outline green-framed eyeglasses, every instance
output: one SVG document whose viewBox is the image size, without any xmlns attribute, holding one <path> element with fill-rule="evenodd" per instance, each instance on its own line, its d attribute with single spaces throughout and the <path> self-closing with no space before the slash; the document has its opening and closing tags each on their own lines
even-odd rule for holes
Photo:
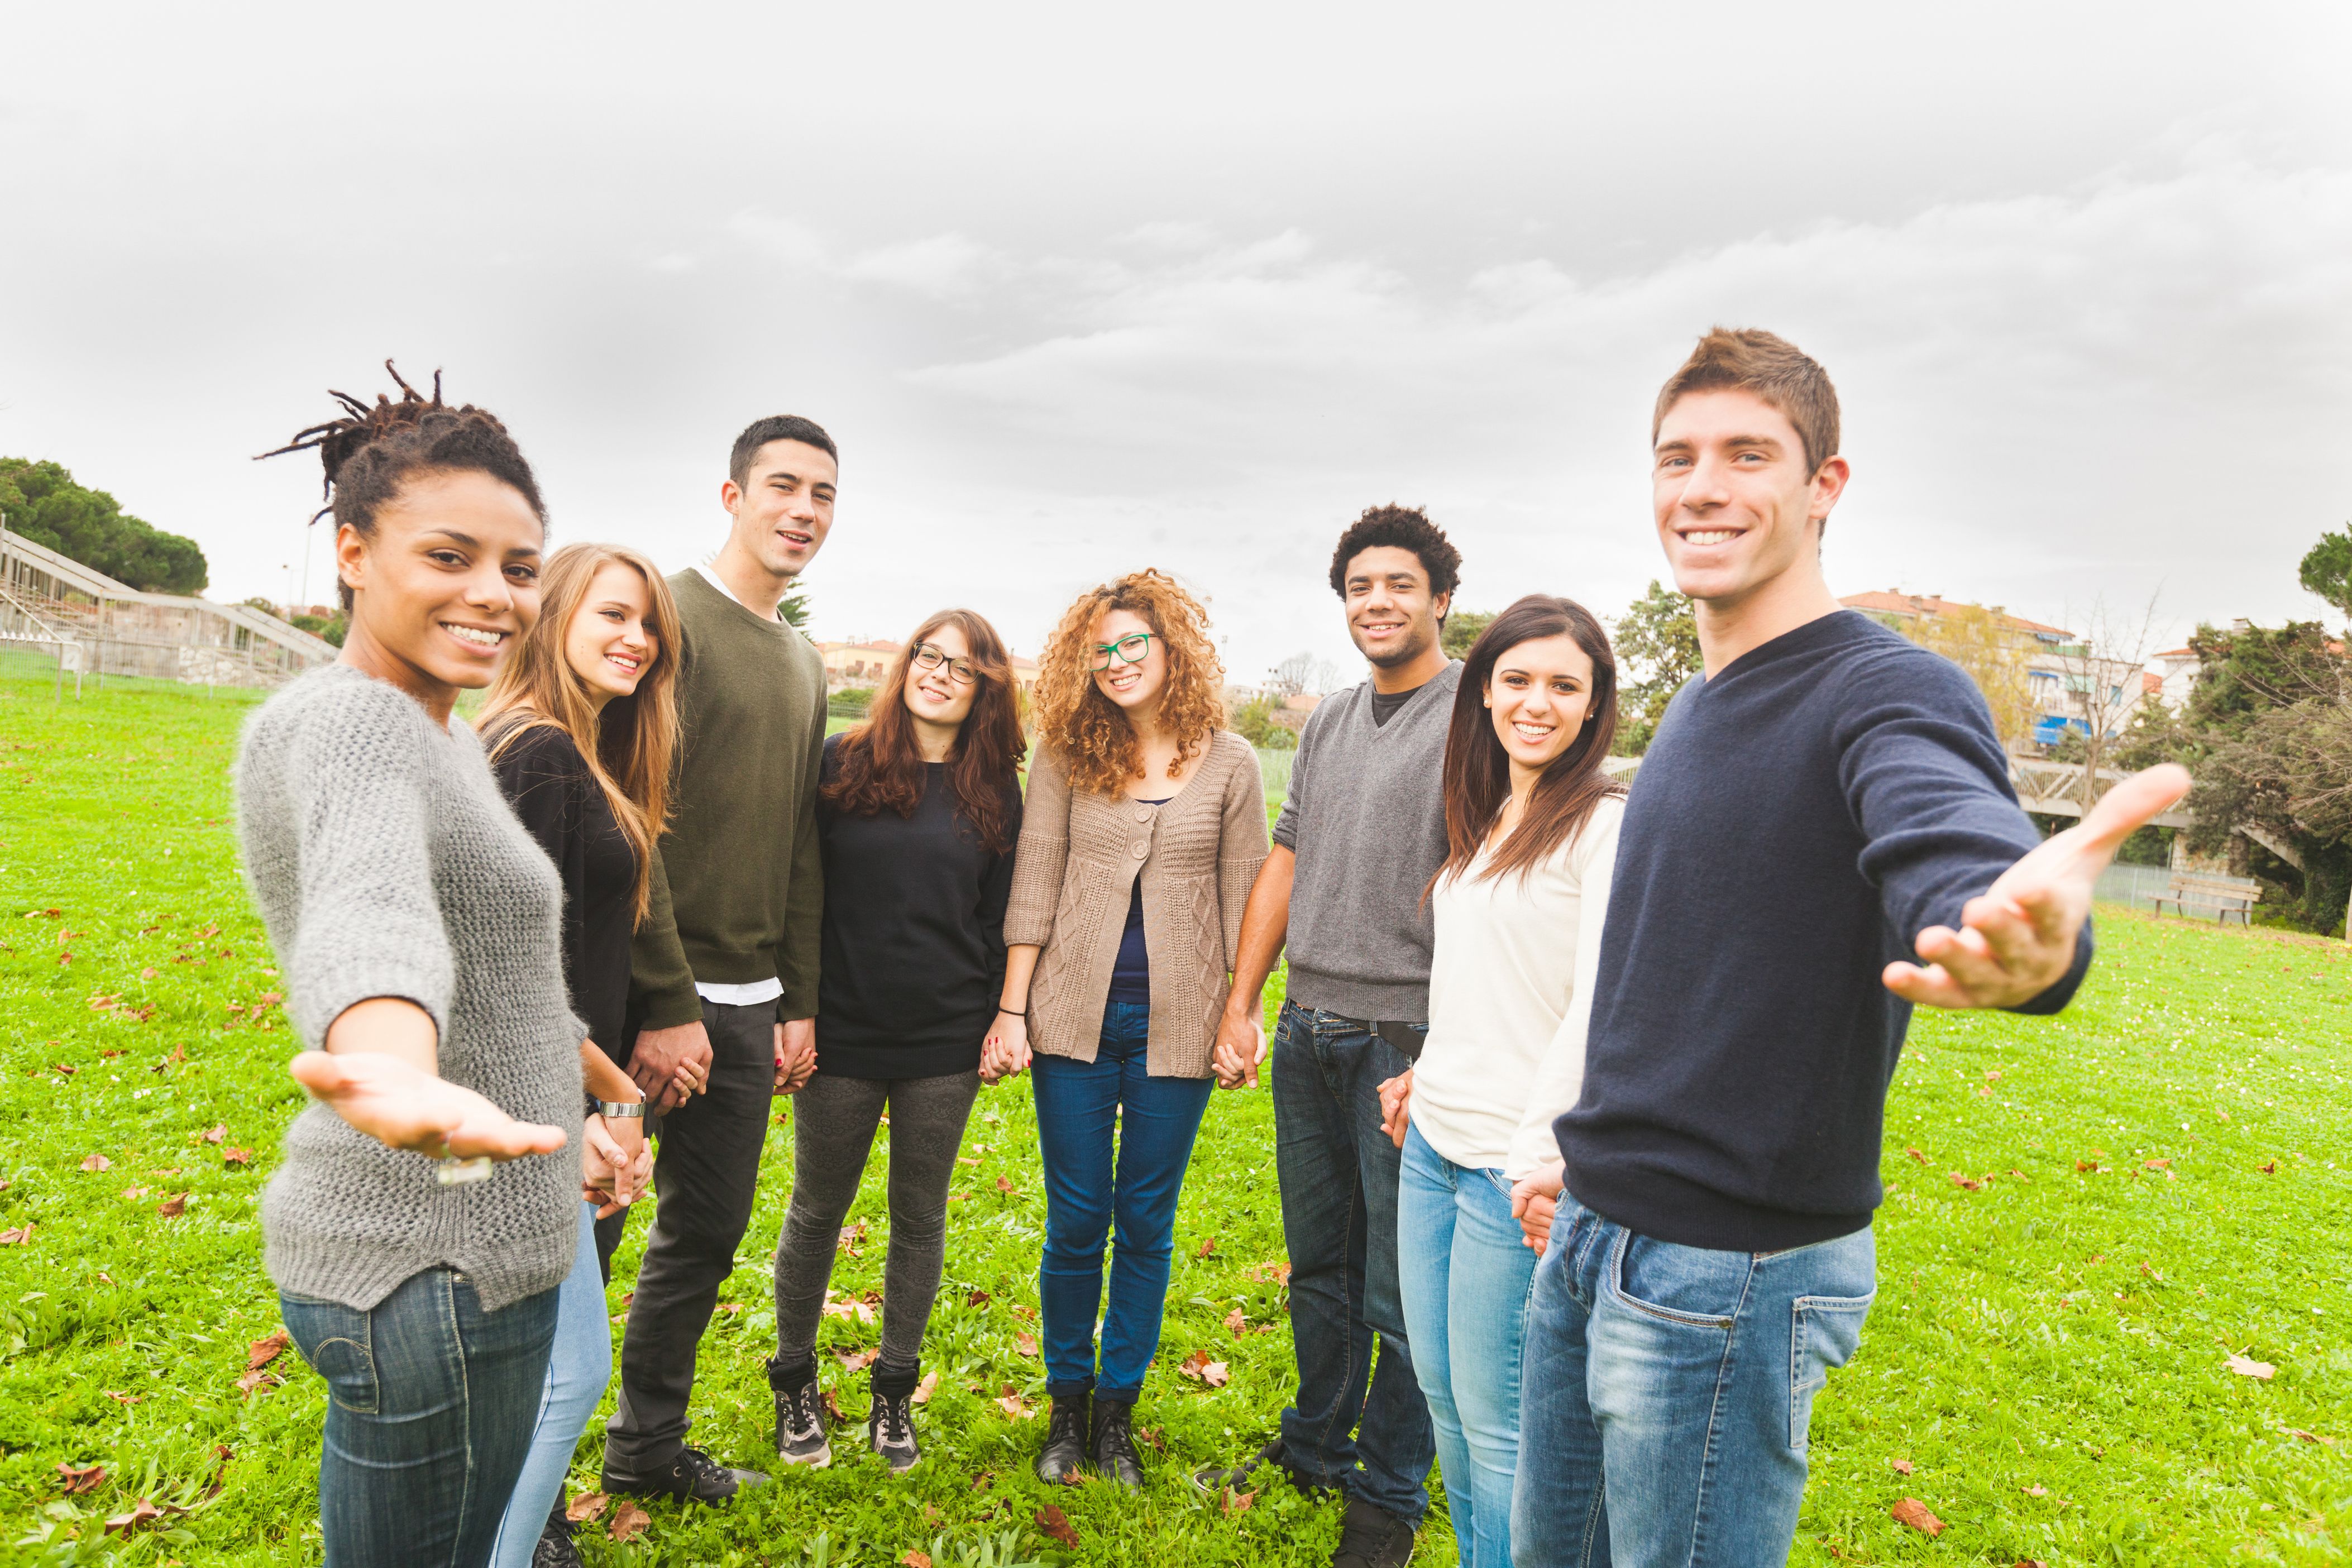
<svg viewBox="0 0 2352 1568">
<path fill-rule="evenodd" d="M 927 671 L 937 669 L 945 665 L 951 681 L 970 687 L 976 682 L 977 675 L 973 667 L 967 658 L 950 658 L 942 648 L 929 643 L 917 644 L 911 655 L 911 662 L 916 668 Z"/>
<path fill-rule="evenodd" d="M 1131 665 L 1141 663 L 1146 657 L 1154 634 L 1148 632 L 1129 634 L 1114 642 L 1093 646 L 1090 668 L 1096 671 L 1106 670 L 1115 664 Z"/>
</svg>

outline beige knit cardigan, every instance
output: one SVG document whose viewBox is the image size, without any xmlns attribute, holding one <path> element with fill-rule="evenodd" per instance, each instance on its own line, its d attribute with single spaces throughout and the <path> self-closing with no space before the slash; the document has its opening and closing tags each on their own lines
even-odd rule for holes
<svg viewBox="0 0 2352 1568">
<path fill-rule="evenodd" d="M 1043 948 L 1027 1005 L 1032 1050 L 1091 1062 L 1096 1058 L 1108 992 L 1133 887 L 1139 876 L 1151 984 L 1147 1068 L 1153 1077 L 1207 1078 L 1219 1016 L 1227 996 L 1246 898 L 1268 851 L 1262 781 L 1254 749 L 1231 731 L 1217 731 L 1193 776 L 1163 805 L 1071 788 L 1063 761 L 1043 747 L 1033 761 L 1003 937 L 1007 944 L 1035 943 Z"/>
</svg>

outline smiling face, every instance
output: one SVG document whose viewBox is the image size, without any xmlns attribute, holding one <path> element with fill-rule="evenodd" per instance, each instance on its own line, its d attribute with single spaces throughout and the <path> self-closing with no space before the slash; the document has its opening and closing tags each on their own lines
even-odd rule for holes
<svg viewBox="0 0 2352 1568">
<path fill-rule="evenodd" d="M 1517 644 L 1500 654 L 1486 685 L 1486 700 L 1496 732 L 1511 761 L 1515 776 L 1541 772 L 1577 742 L 1591 714 L 1593 660 L 1571 636 L 1562 634 Z"/>
<path fill-rule="evenodd" d="M 1440 617 L 1446 613 L 1450 595 L 1431 595 L 1429 574 L 1414 552 L 1392 545 L 1364 549 L 1347 563 L 1343 576 L 1343 594 L 1350 637 L 1368 661 L 1379 668 L 1407 664 L 1424 654 L 1440 637 Z"/>
<path fill-rule="evenodd" d="M 970 647 L 962 632 L 950 622 L 934 627 L 917 639 L 916 652 L 926 647 L 936 649 L 945 656 L 943 661 L 928 670 L 914 661 L 911 652 L 903 700 L 907 710 L 918 722 L 959 729 L 970 712 L 978 691 L 977 676 L 968 682 L 956 678 L 958 666 L 970 674 Z"/>
<path fill-rule="evenodd" d="M 339 530 L 335 547 L 339 574 L 354 592 L 351 641 L 381 663 L 380 672 L 434 707 L 454 699 L 454 690 L 487 687 L 507 652 L 538 618 L 544 526 L 526 499 L 504 482 L 476 470 L 416 473 L 375 511 L 373 533 L 365 536 L 348 524 Z"/>
<path fill-rule="evenodd" d="M 774 577 L 789 580 L 803 572 L 824 542 L 833 520 L 837 478 L 835 458 L 818 447 L 795 440 L 769 441 L 753 456 L 744 482 L 740 487 L 731 478 L 722 485 L 721 500 L 734 518 L 731 540 Z"/>
<path fill-rule="evenodd" d="M 1654 510 L 1660 539 L 1680 593 L 1719 608 L 1733 607 L 1798 567 L 1818 563 L 1820 529 L 1843 491 L 1848 470 L 1843 458 L 1832 456 L 1809 475 L 1801 439 L 1786 416 L 1751 393 L 1736 388 L 1685 394 L 1672 405 L 1660 422 L 1654 455 Z"/>
<path fill-rule="evenodd" d="M 659 640 L 651 624 L 653 609 L 649 586 L 635 569 L 623 562 L 608 562 L 597 570 L 565 633 L 564 659 L 598 707 L 614 698 L 632 695 L 660 654 Z"/>
<path fill-rule="evenodd" d="M 1132 651 L 1132 645 L 1111 654 L 1107 667 L 1094 670 L 1092 678 L 1098 690 L 1124 710 L 1147 710 L 1159 701 L 1166 684 L 1167 657 L 1162 639 L 1144 617 L 1129 609 L 1114 609 L 1105 612 L 1097 621 L 1092 641 L 1097 645 L 1117 645 L 1127 639 L 1145 635 L 1144 651 L 1139 660 L 1129 662 L 1122 656 Z M 1103 657 L 1097 649 L 1087 650 L 1096 659 Z"/>
</svg>

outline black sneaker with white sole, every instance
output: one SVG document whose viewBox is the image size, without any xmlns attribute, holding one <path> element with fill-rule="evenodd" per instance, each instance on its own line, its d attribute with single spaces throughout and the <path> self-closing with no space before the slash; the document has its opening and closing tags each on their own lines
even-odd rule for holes
<svg viewBox="0 0 2352 1568">
<path fill-rule="evenodd" d="M 762 1472 L 719 1466 L 701 1450 L 687 1446 L 665 1468 L 648 1474 L 615 1471 L 608 1462 L 602 1474 L 602 1489 L 609 1493 L 659 1498 L 713 1504 L 730 1500 L 740 1489 L 765 1484 L 769 1478 Z"/>
<path fill-rule="evenodd" d="M 894 1475 L 903 1475 L 918 1464 L 922 1457 L 912 1417 L 911 1393 L 885 1393 L 876 1388 L 871 1395 L 866 1440 L 871 1452 L 883 1458 Z"/>
<path fill-rule="evenodd" d="M 827 1415 L 813 1364 L 804 1363 L 801 1368 L 782 1369 L 772 1360 L 768 1365 L 775 1408 L 775 1448 L 779 1458 L 787 1464 L 811 1468 L 826 1468 L 831 1461 Z"/>
<path fill-rule="evenodd" d="M 1416 1531 L 1414 1523 L 1360 1500 L 1349 1500 L 1345 1514 L 1339 1545 L 1331 1562 L 1331 1568 L 1405 1568 L 1414 1551 Z"/>
</svg>

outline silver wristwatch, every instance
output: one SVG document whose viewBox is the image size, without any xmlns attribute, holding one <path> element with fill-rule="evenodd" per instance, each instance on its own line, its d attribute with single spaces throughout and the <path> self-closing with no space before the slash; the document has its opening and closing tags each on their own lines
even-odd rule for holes
<svg viewBox="0 0 2352 1568">
<path fill-rule="evenodd" d="M 642 1100 L 631 1102 L 616 1102 L 600 1100 L 596 1103 L 597 1113 L 608 1118 L 629 1119 L 643 1118 L 646 1114 L 646 1103 Z"/>
</svg>

